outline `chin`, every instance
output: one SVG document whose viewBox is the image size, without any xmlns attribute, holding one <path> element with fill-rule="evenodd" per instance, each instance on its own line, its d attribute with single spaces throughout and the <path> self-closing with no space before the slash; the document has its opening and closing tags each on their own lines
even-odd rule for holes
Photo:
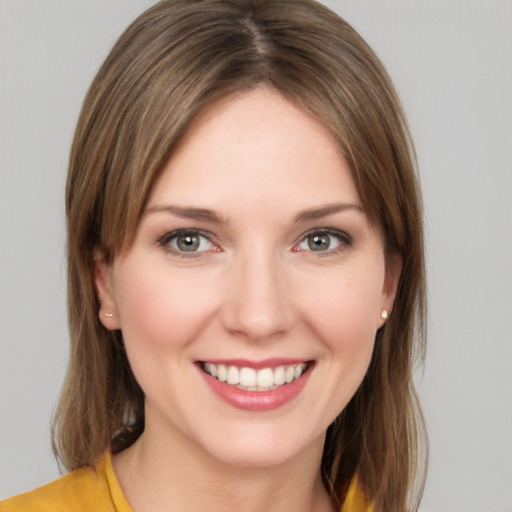
<svg viewBox="0 0 512 512">
<path fill-rule="evenodd" d="M 288 463 L 296 458 L 315 453 L 317 457 L 322 453 L 325 436 L 325 432 L 313 439 L 306 439 L 302 436 L 283 436 L 283 429 L 259 424 L 256 428 L 249 429 L 244 432 L 231 432 L 226 436 L 216 436 L 205 441 L 204 448 L 216 459 L 229 466 L 249 468 L 260 468 L 278 466 Z"/>
</svg>

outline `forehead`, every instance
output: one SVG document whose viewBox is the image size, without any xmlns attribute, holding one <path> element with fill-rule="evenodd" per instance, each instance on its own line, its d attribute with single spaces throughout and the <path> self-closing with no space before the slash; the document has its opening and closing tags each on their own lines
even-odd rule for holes
<svg viewBox="0 0 512 512">
<path fill-rule="evenodd" d="M 316 119 L 271 89 L 260 88 L 252 91 L 229 96 L 206 108 L 191 124 L 186 134 L 177 146 L 152 188 L 148 203 L 150 207 L 160 203 L 193 202 L 207 208 L 226 209 L 239 202 L 245 209 L 263 204 L 275 206 L 286 202 L 287 207 L 303 209 L 317 204 L 341 201 L 359 203 L 359 197 L 347 163 L 339 146 L 329 130 Z"/>
</svg>

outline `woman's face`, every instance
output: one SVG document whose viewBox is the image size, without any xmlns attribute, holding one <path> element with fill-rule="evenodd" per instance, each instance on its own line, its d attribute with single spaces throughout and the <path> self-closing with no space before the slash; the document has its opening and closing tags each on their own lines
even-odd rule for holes
<svg viewBox="0 0 512 512">
<path fill-rule="evenodd" d="M 99 260 L 95 277 L 102 305 L 101 320 L 108 329 L 121 329 L 131 367 L 146 397 L 146 435 L 178 437 L 199 447 L 199 452 L 231 464 L 263 466 L 286 461 L 315 445 L 321 451 L 326 429 L 353 396 L 367 371 L 383 309 L 391 309 L 400 269 L 399 258 L 392 258 L 391 270 L 386 272 L 382 233 L 369 224 L 345 160 L 329 132 L 321 124 L 272 90 L 259 89 L 230 97 L 211 106 L 196 119 L 154 185 L 132 247 L 117 258 L 111 267 Z"/>
</svg>

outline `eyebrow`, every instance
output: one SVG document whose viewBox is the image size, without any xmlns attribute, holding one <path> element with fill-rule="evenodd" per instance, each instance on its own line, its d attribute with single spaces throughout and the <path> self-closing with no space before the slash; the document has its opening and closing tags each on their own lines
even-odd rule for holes
<svg viewBox="0 0 512 512">
<path fill-rule="evenodd" d="M 225 223 L 224 218 L 212 210 L 208 209 L 190 206 L 190 207 L 171 205 L 157 205 L 147 209 L 146 214 L 163 212 L 184 218 L 209 222 L 216 224 L 221 224 Z M 364 214 L 363 208 L 359 204 L 345 203 L 335 203 L 312 208 L 298 213 L 294 218 L 294 222 L 298 223 L 320 219 L 329 215 L 349 210 L 355 210 Z"/>
<path fill-rule="evenodd" d="M 212 210 L 195 207 L 183 207 L 172 205 L 157 205 L 147 209 L 145 213 L 154 213 L 165 212 L 184 218 L 209 222 L 217 224 L 222 224 L 225 220 L 219 215 Z"/>
<path fill-rule="evenodd" d="M 360 205 L 356 204 L 348 203 L 335 203 L 333 204 L 329 204 L 318 207 L 312 208 L 299 213 L 295 216 L 294 220 L 296 223 L 315 220 L 320 219 L 329 215 L 341 212 L 348 210 L 355 210 L 364 213 L 364 209 Z"/>
</svg>

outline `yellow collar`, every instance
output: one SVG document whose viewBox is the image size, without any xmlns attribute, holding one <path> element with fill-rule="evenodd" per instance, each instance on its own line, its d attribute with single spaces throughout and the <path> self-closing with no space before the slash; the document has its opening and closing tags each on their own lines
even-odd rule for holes
<svg viewBox="0 0 512 512">
<path fill-rule="evenodd" d="M 364 490 L 363 485 L 359 482 L 357 473 L 352 478 L 343 503 L 340 512 L 371 512 L 375 509 L 373 503 L 369 502 L 368 498 Z"/>
</svg>

